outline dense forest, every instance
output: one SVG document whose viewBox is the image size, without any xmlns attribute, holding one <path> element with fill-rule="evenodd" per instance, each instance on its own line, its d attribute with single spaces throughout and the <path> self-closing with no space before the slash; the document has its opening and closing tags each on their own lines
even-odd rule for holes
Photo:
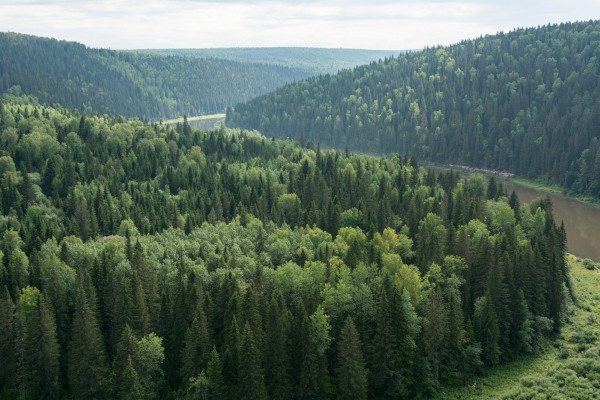
<svg viewBox="0 0 600 400">
<path fill-rule="evenodd" d="M 525 206 L 492 179 L 488 185 L 480 174 L 463 180 L 454 171 L 437 174 L 419 167 L 415 158 L 395 155 L 377 158 L 268 139 L 255 132 L 220 129 L 205 133 L 184 123 L 177 128 L 44 107 L 21 98 L 3 98 L 0 111 L 0 398 L 255 399 L 389 399 L 426 397 L 445 385 L 465 384 L 488 367 L 538 352 L 545 337 L 561 330 L 561 312 L 572 293 L 565 258 L 565 230 L 554 223 L 549 200 L 540 198 Z"/>
<path fill-rule="evenodd" d="M 240 48 L 211 48 L 189 49 L 150 49 L 138 51 L 156 54 L 192 57 L 215 58 L 244 62 L 275 64 L 304 71 L 310 76 L 316 76 L 321 74 L 336 73 L 343 69 L 349 69 L 381 59 L 400 54 L 400 50 L 377 50 L 355 49 L 326 48 L 290 47 Z"/>
<path fill-rule="evenodd" d="M 192 115 L 220 113 L 225 111 L 227 107 L 253 98 L 288 83 L 310 76 L 307 72 L 270 64 L 243 63 L 226 60 L 153 55 L 141 53 L 88 48 L 82 44 L 13 33 L 0 33 L 0 94 L 10 90 L 17 95 L 21 93 L 35 96 L 45 104 L 59 104 L 64 107 L 73 108 L 97 113 L 156 120 Z"/>
<path fill-rule="evenodd" d="M 267 136 L 301 139 L 329 146 L 378 153 L 398 152 L 415 155 L 420 159 L 507 171 L 526 177 L 561 185 L 574 193 L 600 197 L 600 145 L 599 140 L 600 108 L 600 21 L 590 21 L 530 28 L 464 41 L 450 47 L 437 47 L 409 53 L 365 66 L 288 85 L 274 92 L 237 106 L 228 115 L 228 125 L 257 129 Z"/>
</svg>

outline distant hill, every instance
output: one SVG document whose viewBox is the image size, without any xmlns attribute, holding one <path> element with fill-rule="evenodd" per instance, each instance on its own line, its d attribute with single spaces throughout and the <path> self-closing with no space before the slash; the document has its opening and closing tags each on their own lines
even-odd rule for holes
<svg viewBox="0 0 600 400">
<path fill-rule="evenodd" d="M 52 104 L 57 103 L 65 107 L 104 113 L 156 120 L 182 116 L 224 112 L 228 106 L 247 100 L 286 84 L 311 76 L 307 72 L 278 65 L 268 64 L 244 63 L 221 59 L 203 59 L 88 48 L 82 44 L 14 33 L 0 33 L 0 93 L 9 91 L 37 96 L 42 103 Z"/>
<path fill-rule="evenodd" d="M 279 65 L 301 70 L 312 76 L 321 74 L 336 73 L 343 69 L 350 69 L 354 67 L 398 55 L 403 52 L 398 50 L 376 50 L 354 49 L 324 48 L 292 47 L 271 47 L 269 48 L 216 48 L 194 49 L 162 49 L 136 50 L 153 54 L 211 58 L 218 58 L 241 62 L 263 63 Z"/>
<path fill-rule="evenodd" d="M 301 138 L 332 147 L 380 153 L 399 152 L 438 162 L 452 163 L 505 171 L 562 185 L 574 193 L 600 197 L 600 21 L 590 21 L 530 28 L 464 41 L 452 46 L 429 48 L 329 76 L 324 76 L 290 85 L 236 107 L 228 116 L 227 125 L 258 129 L 269 136 Z"/>
</svg>

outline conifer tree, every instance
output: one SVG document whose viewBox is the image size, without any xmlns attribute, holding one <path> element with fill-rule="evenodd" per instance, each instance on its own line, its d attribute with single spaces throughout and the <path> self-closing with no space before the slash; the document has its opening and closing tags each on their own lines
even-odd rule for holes
<svg viewBox="0 0 600 400">
<path fill-rule="evenodd" d="M 3 360 L 0 364 L 0 398 L 5 397 L 5 398 L 16 397 L 16 390 L 17 352 L 16 331 L 14 313 L 14 305 L 9 292 L 5 285 L 1 291 L 2 298 L 0 298 L 0 339 L 0 360 Z"/>
<path fill-rule="evenodd" d="M 121 372 L 117 389 L 117 397 L 122 399 L 139 400 L 143 400 L 143 391 L 139 381 L 139 378 L 134 366 L 131 356 L 128 356 L 124 368 Z"/>
<path fill-rule="evenodd" d="M 37 299 L 26 328 L 24 355 L 23 388 L 25 398 L 38 399 L 58 399 L 59 389 L 58 377 L 59 373 L 59 347 L 56 335 L 56 327 L 53 316 L 40 294 Z"/>
<path fill-rule="evenodd" d="M 238 383 L 238 398 L 242 400 L 262 400 L 267 398 L 267 395 L 264 380 L 264 376 L 260 361 L 260 355 L 259 350 L 255 344 L 253 332 L 248 321 L 246 323 L 242 333 L 239 352 Z"/>
<path fill-rule="evenodd" d="M 367 398 L 367 373 L 365 366 L 361 349 L 362 345 L 357 331 L 352 319 L 349 315 L 340 334 L 340 339 L 338 347 L 338 365 L 336 369 L 336 373 L 338 388 L 338 398 L 358 400 Z"/>
<path fill-rule="evenodd" d="M 96 399 L 103 398 L 108 387 L 108 371 L 103 339 L 94 314 L 90 306 L 86 295 L 81 284 L 76 293 L 76 299 L 68 358 L 69 380 L 71 391 L 76 398 Z"/>
<path fill-rule="evenodd" d="M 209 382 L 209 400 L 216 400 L 223 399 L 226 393 L 226 390 L 224 386 L 224 382 L 222 369 L 223 367 L 218 353 L 215 346 L 213 346 L 208 364 L 206 370 L 206 376 Z"/>
<path fill-rule="evenodd" d="M 265 332 L 266 330 L 265 361 L 265 378 L 270 399 L 287 399 L 291 397 L 290 376 L 290 361 L 288 345 L 289 325 L 289 313 L 286 307 L 280 308 L 279 303 L 274 296 L 270 301 L 267 313 Z"/>
</svg>

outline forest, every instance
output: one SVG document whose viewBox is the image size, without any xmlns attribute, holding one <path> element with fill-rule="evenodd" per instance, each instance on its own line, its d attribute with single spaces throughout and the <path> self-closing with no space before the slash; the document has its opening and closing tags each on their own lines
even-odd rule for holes
<svg viewBox="0 0 600 400">
<path fill-rule="evenodd" d="M 523 177 L 563 186 L 570 193 L 600 198 L 600 152 L 599 137 L 600 115 L 597 111 L 600 106 L 600 21 L 588 21 L 528 28 L 463 41 L 449 47 L 434 47 L 410 52 L 375 63 L 291 84 L 229 110 L 227 124 L 247 129 L 257 129 L 267 136 L 305 140 L 327 146 L 380 154 L 392 151 L 439 163 L 450 163 L 510 172 Z"/>
<path fill-rule="evenodd" d="M 286 83 L 295 81 L 311 76 L 306 72 L 277 65 L 238 62 L 221 59 L 154 55 L 142 53 L 89 48 L 82 44 L 21 34 L 0 32 L 0 93 L 10 91 L 17 96 L 23 94 L 36 96 L 44 104 L 61 106 L 100 114 L 119 115 L 153 121 L 196 115 L 222 113 L 228 107 L 270 91 Z"/>
<path fill-rule="evenodd" d="M 565 260 L 565 229 L 554 222 L 550 200 L 541 198 L 524 205 L 496 181 L 477 174 L 465 180 L 455 172 L 436 173 L 419 166 L 416 158 L 392 154 L 385 157 L 359 156 L 348 151 L 322 151 L 319 146 L 267 138 L 254 131 L 221 128 L 207 133 L 181 123 L 176 128 L 40 105 L 33 98 L 4 96 L 0 104 L 0 360 L 0 398 L 71 399 L 376 399 L 425 398 L 448 386 L 466 385 L 489 368 L 539 352 L 547 338 L 559 333 L 564 323 L 563 310 L 574 295 Z"/>
<path fill-rule="evenodd" d="M 373 61 L 400 54 L 401 50 L 377 50 L 330 48 L 288 47 L 260 47 L 250 48 L 237 47 L 233 48 L 209 48 L 187 49 L 147 49 L 135 51 L 166 55 L 223 59 L 242 62 L 279 65 L 306 72 L 307 76 L 317 76 L 321 74 L 334 74 L 343 69 L 351 69 L 359 65 L 367 64 Z"/>
</svg>

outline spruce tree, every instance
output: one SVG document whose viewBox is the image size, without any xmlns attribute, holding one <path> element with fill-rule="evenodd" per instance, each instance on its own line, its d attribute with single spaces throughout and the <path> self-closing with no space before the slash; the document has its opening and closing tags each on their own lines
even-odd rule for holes
<svg viewBox="0 0 600 400">
<path fill-rule="evenodd" d="M 270 399 L 287 399 L 291 397 L 290 376 L 290 361 L 288 345 L 289 325 L 289 313 L 286 307 L 280 308 L 279 303 L 274 296 L 269 304 L 266 321 L 266 342 L 264 355 L 265 361 L 265 379 Z"/>
<path fill-rule="evenodd" d="M 77 291 L 68 359 L 69 381 L 72 393 L 76 398 L 99 399 L 104 397 L 109 384 L 107 362 L 103 339 L 94 314 L 88 302 L 87 297 L 81 285 Z"/>
<path fill-rule="evenodd" d="M 25 337 L 23 383 L 24 397 L 29 399 L 53 399 L 58 398 L 59 390 L 58 378 L 59 372 L 59 347 L 56 334 L 56 325 L 53 316 L 45 302 L 39 295 L 27 325 Z"/>
<path fill-rule="evenodd" d="M 213 346 L 208 364 L 206 370 L 206 376 L 209 382 L 209 400 L 216 400 L 223 399 L 226 393 L 224 382 L 222 369 L 223 367 L 218 353 L 215 346 Z"/>
<path fill-rule="evenodd" d="M 16 397 L 16 391 L 17 351 L 16 346 L 17 344 L 15 334 L 16 334 L 14 312 L 14 305 L 9 292 L 5 285 L 1 291 L 2 298 L 0 298 L 0 338 L 2 338 L 0 341 L 0 366 L 0 398 L 7 398 Z"/>
<path fill-rule="evenodd" d="M 119 384 L 117 388 L 117 397 L 121 399 L 136 400 L 143 400 L 143 391 L 139 381 L 139 378 L 137 373 L 131 356 L 128 356 L 125 365 L 125 367 L 121 373 L 119 379 Z"/>
<path fill-rule="evenodd" d="M 260 362 L 260 355 L 259 350 L 255 343 L 253 331 L 248 321 L 246 322 L 242 333 L 239 352 L 238 385 L 238 399 L 243 400 L 263 400 L 267 398 L 263 371 Z"/>
<path fill-rule="evenodd" d="M 349 315 L 340 334 L 340 339 L 338 347 L 338 366 L 336 370 L 336 375 L 338 387 L 338 398 L 342 399 L 359 400 L 367 398 L 367 373 L 361 349 L 361 342 L 352 318 Z"/>
</svg>

